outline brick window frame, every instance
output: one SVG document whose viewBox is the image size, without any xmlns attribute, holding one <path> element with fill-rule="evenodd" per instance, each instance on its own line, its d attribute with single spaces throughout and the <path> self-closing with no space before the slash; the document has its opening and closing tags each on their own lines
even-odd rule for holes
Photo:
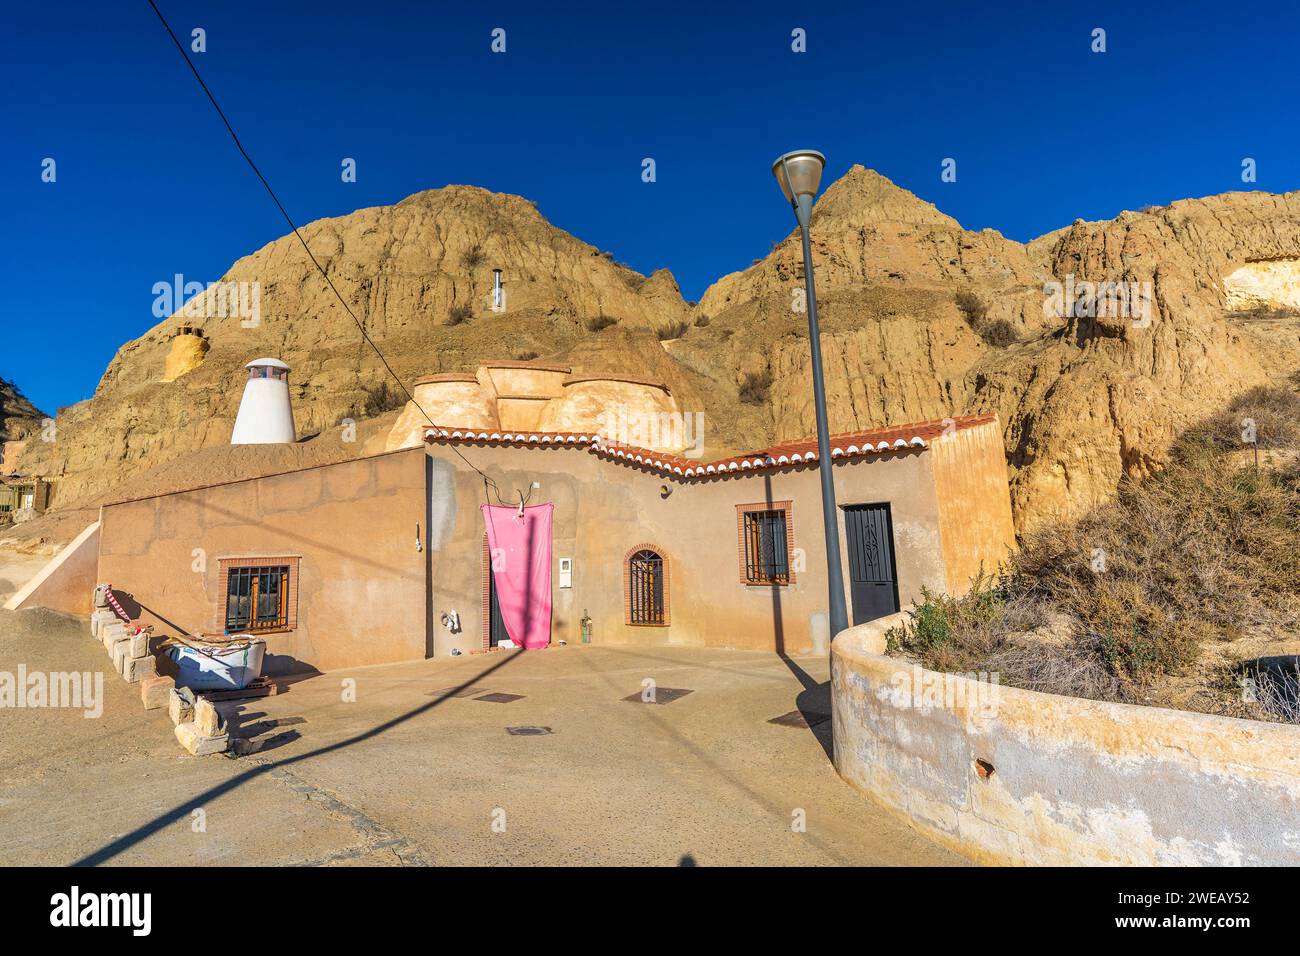
<svg viewBox="0 0 1300 956">
<path fill-rule="evenodd" d="M 635 627 L 669 627 L 671 618 L 671 577 L 670 572 L 671 562 L 667 552 L 657 544 L 643 542 L 632 547 L 625 553 L 622 563 L 622 602 L 624 609 L 624 625 Z M 663 580 L 663 621 L 651 623 L 633 623 L 632 618 L 632 610 L 630 597 L 631 579 L 631 560 L 634 555 L 643 550 L 653 551 L 661 559 Z"/>
<path fill-rule="evenodd" d="M 788 586 L 795 583 L 796 577 L 794 555 L 794 539 L 792 505 L 792 500 L 758 502 L 735 505 L 736 514 L 738 569 L 739 583 L 752 587 Z M 746 554 L 745 517 L 746 513 L 779 511 L 784 513 L 787 552 L 787 581 L 758 581 L 750 580 L 747 573 Z"/>
<path fill-rule="evenodd" d="M 237 557 L 218 558 L 219 588 L 219 599 L 217 607 L 216 624 L 213 633 L 224 634 L 229 594 L 230 570 L 238 568 L 288 566 L 288 593 L 286 597 L 286 625 L 280 628 L 255 630 L 250 628 L 249 632 L 258 635 L 288 633 L 296 630 L 298 622 L 298 593 L 301 556 L 280 555 L 275 556 Z"/>
</svg>

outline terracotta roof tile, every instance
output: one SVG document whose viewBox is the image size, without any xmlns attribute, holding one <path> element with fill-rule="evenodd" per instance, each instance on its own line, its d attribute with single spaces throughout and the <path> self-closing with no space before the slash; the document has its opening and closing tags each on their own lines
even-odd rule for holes
<svg viewBox="0 0 1300 956">
<path fill-rule="evenodd" d="M 593 453 L 609 459 L 644 466 L 670 477 L 690 478 L 800 465 L 817 460 L 817 440 L 812 438 L 782 443 L 757 451 L 707 462 L 602 439 L 595 433 L 574 433 L 441 428 L 425 430 L 426 443 L 447 442 L 523 446 L 585 446 Z M 925 447 L 933 440 L 951 432 L 994 422 L 996 415 L 986 414 L 936 420 L 878 429 L 831 435 L 832 458 L 852 457 Z"/>
</svg>

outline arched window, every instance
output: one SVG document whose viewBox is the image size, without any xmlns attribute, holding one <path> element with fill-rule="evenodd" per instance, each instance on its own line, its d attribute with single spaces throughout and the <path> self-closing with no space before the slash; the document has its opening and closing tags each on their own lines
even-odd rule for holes
<svg viewBox="0 0 1300 956">
<path fill-rule="evenodd" d="M 651 545 L 639 545 L 631 550 L 625 558 L 624 567 L 626 611 L 626 622 L 631 625 L 652 626 L 666 626 L 668 622 L 668 564 L 661 550 Z"/>
</svg>

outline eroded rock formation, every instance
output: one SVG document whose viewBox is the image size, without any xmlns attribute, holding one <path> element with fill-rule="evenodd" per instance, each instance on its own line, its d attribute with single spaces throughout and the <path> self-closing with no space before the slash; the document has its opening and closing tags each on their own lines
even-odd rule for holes
<svg viewBox="0 0 1300 956">
<path fill-rule="evenodd" d="M 832 428 L 848 430 L 995 410 L 1003 421 L 1018 527 L 1072 517 L 1111 494 L 1122 475 L 1144 475 L 1161 464 L 1172 437 L 1253 384 L 1286 383 L 1300 365 L 1300 323 L 1292 312 L 1300 260 L 1300 194 L 1237 193 L 1185 201 L 1092 224 L 1080 221 L 1024 245 L 991 230 L 971 231 L 871 170 L 855 167 L 828 188 L 815 209 L 813 237 Z M 528 200 L 455 185 L 304 227 L 303 234 L 344 297 L 407 385 L 426 375 L 473 372 L 485 359 L 520 359 L 568 365 L 574 375 L 619 375 L 666 384 L 681 411 L 705 413 L 705 455 L 723 454 L 809 434 L 813 427 L 800 246 L 793 232 L 748 269 L 720 278 L 692 310 L 666 270 L 644 277 L 545 221 Z M 222 282 L 259 284 L 259 317 L 175 315 L 119 350 L 93 397 L 58 415 L 58 440 L 31 448 L 31 469 L 59 481 L 56 506 L 87 499 L 170 459 L 228 442 L 245 361 L 262 354 L 279 355 L 295 369 L 290 383 L 301 440 L 402 408 L 405 400 L 291 235 L 235 262 Z M 182 326 L 201 328 L 207 348 L 176 357 L 175 332 Z M 493 268 L 504 275 L 505 308 L 493 310 Z"/>
</svg>

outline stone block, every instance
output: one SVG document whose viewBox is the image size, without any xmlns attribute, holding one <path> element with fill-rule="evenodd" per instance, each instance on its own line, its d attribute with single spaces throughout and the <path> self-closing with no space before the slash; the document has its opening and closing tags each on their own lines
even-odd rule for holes
<svg viewBox="0 0 1300 956">
<path fill-rule="evenodd" d="M 224 734 L 212 736 L 202 734 L 196 724 L 192 722 L 183 722 L 176 725 L 174 733 L 181 745 L 192 755 L 199 756 L 225 752 L 229 745 L 229 736 Z"/>
<path fill-rule="evenodd" d="M 175 725 L 192 721 L 195 700 L 193 692 L 187 688 L 179 687 L 174 687 L 169 694 L 168 705 L 169 717 Z"/>
<path fill-rule="evenodd" d="M 114 612 L 110 610 L 96 610 L 91 616 L 90 625 L 91 635 L 98 639 L 100 636 L 101 630 L 105 625 L 113 623 L 119 620 Z"/>
<path fill-rule="evenodd" d="M 114 621 L 101 624 L 98 634 L 99 639 L 107 646 L 111 646 L 111 642 L 126 636 L 126 624 L 119 619 L 115 619 Z"/>
<path fill-rule="evenodd" d="M 149 654 L 150 633 L 143 632 L 139 634 L 130 636 L 131 646 L 131 650 L 130 657 L 135 658 L 142 657 Z"/>
<path fill-rule="evenodd" d="M 141 681 L 141 696 L 143 704 L 146 710 L 167 708 L 170 695 L 175 685 L 172 677 L 154 675 L 143 677 Z"/>
<path fill-rule="evenodd" d="M 114 642 L 110 650 L 110 654 L 114 670 L 120 674 L 123 672 L 123 660 L 130 658 L 131 644 L 130 638 L 123 638 Z"/>
<path fill-rule="evenodd" d="M 206 736 L 216 736 L 227 733 L 226 722 L 222 714 L 212 702 L 200 696 L 195 700 L 193 720 L 200 732 Z"/>
<path fill-rule="evenodd" d="M 156 657 L 147 654 L 140 657 L 123 659 L 121 674 L 130 683 L 137 683 L 145 678 L 155 676 L 157 672 L 156 667 Z"/>
</svg>

